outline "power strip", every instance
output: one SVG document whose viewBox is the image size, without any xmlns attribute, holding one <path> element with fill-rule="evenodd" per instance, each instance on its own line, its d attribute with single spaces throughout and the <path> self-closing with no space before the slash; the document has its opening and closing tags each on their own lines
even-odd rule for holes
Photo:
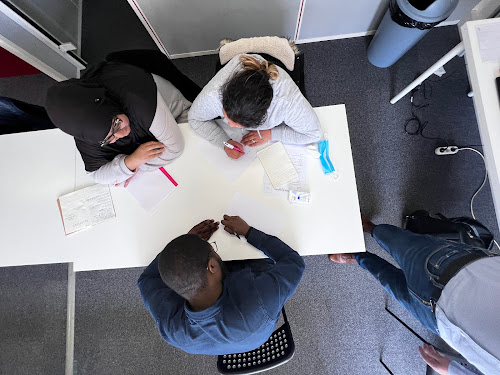
<svg viewBox="0 0 500 375">
<path fill-rule="evenodd" d="M 445 147 L 437 147 L 435 150 L 435 154 L 438 155 L 442 156 L 443 155 L 449 155 L 456 154 L 459 150 L 460 149 L 456 146 L 449 146 Z"/>
</svg>

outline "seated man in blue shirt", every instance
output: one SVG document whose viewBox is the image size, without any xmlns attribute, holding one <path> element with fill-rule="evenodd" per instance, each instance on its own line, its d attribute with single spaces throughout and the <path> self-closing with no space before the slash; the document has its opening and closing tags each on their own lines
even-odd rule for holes
<svg viewBox="0 0 500 375">
<path fill-rule="evenodd" d="M 257 348 L 269 338 L 274 329 L 284 303 L 292 296 L 301 279 L 305 265 L 300 255 L 280 240 L 251 227 L 239 217 L 224 215 L 222 222 L 227 232 L 246 237 L 249 243 L 267 255 L 271 259 L 229 262 L 225 263 L 207 241 L 218 228 L 218 223 L 211 220 L 206 220 L 192 228 L 187 234 L 172 240 L 145 270 L 138 280 L 138 285 L 146 307 L 150 312 L 156 323 L 162 338 L 169 343 L 189 353 L 196 354 L 228 354 L 248 351 Z"/>
</svg>

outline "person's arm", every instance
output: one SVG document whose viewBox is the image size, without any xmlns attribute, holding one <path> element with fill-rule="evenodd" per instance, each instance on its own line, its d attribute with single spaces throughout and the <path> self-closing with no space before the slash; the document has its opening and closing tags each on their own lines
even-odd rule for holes
<svg viewBox="0 0 500 375">
<path fill-rule="evenodd" d="M 239 59 L 240 55 L 237 55 L 228 62 L 209 82 L 194 101 L 188 114 L 188 120 L 194 131 L 202 137 L 206 139 L 219 148 L 224 148 L 223 142 L 227 142 L 230 138 L 225 132 L 213 119 L 223 116 L 221 87 L 236 73 L 242 68 Z"/>
<path fill-rule="evenodd" d="M 321 126 L 320 122 L 315 112 L 310 104 L 300 91 L 293 81 L 290 80 L 290 85 L 294 85 L 293 90 L 291 90 L 290 95 L 287 99 L 288 101 L 288 106 L 284 115 L 284 123 L 271 129 L 271 141 L 281 141 L 288 144 L 307 144 L 316 142 L 320 140 L 322 135 Z"/>
<path fill-rule="evenodd" d="M 255 280 L 255 284 L 260 293 L 263 304 L 271 317 L 275 317 L 279 312 L 284 304 L 294 293 L 300 281 L 305 268 L 305 263 L 300 255 L 277 237 L 271 236 L 251 227 L 238 216 L 232 216 L 224 215 L 224 219 L 221 223 L 226 227 L 223 229 L 232 234 L 246 235 L 248 243 L 260 250 L 275 262 L 272 269 L 257 276 Z"/>
<path fill-rule="evenodd" d="M 139 167 L 160 155 L 164 152 L 165 146 L 161 143 L 153 141 L 140 145 L 131 155 L 119 154 L 113 160 L 103 165 L 97 170 L 89 173 L 96 183 L 107 184 L 117 184 L 126 181 L 125 188 L 128 183 L 128 180 L 136 173 Z"/>
<path fill-rule="evenodd" d="M 157 103 L 158 103 L 156 112 L 151 126 L 149 130 L 158 141 L 164 144 L 165 149 L 161 155 L 150 160 L 139 167 L 140 169 L 147 170 L 152 170 L 169 163 L 181 155 L 184 149 L 184 139 L 177 123 L 173 115 L 160 95 L 158 93 Z"/>
<path fill-rule="evenodd" d="M 418 349 L 423 359 L 426 363 L 429 366 L 436 372 L 441 375 L 482 375 L 482 373 L 478 371 L 474 371 L 463 366 L 456 361 L 450 359 L 436 351 L 434 347 L 430 345 L 424 344 L 423 347 L 419 347 Z"/>
<path fill-rule="evenodd" d="M 129 170 L 125 164 L 124 160 L 127 155 L 123 154 L 119 154 L 111 161 L 103 165 L 97 170 L 89 173 L 89 174 L 96 183 L 101 184 L 116 184 L 121 183 L 125 181 L 134 175 L 135 171 Z"/>
<path fill-rule="evenodd" d="M 165 322 L 180 309 L 182 309 L 185 300 L 166 285 L 161 278 L 158 269 L 158 255 L 143 272 L 137 282 L 145 307 L 150 313 L 157 324 L 158 325 L 160 321 Z"/>
<path fill-rule="evenodd" d="M 222 128 L 217 123 L 214 119 L 222 115 L 222 103 L 219 96 L 219 93 L 215 91 L 211 91 L 206 87 L 194 101 L 188 113 L 188 120 L 191 127 L 197 134 L 206 139 L 218 148 L 224 148 L 223 143 L 231 139 Z"/>
<path fill-rule="evenodd" d="M 260 293 L 262 301 L 270 315 L 272 317 L 278 314 L 284 304 L 293 294 L 298 286 L 305 268 L 305 263 L 300 255 L 277 237 L 268 235 L 252 227 L 247 234 L 246 238 L 250 244 L 263 252 L 270 258 L 275 261 L 274 267 L 270 270 L 257 276 L 255 280 L 255 284 Z"/>
</svg>

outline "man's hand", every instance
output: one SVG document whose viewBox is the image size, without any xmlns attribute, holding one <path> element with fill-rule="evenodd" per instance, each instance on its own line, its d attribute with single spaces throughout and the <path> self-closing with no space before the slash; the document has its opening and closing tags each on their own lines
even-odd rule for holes
<svg viewBox="0 0 500 375">
<path fill-rule="evenodd" d="M 261 139 L 257 131 L 251 131 L 245 135 L 242 139 L 242 143 L 246 146 L 254 147 L 265 143 L 271 140 L 272 135 L 270 129 L 268 130 L 264 130 L 260 131 Z"/>
<path fill-rule="evenodd" d="M 125 157 L 125 164 L 129 170 L 133 171 L 137 169 L 141 165 L 149 161 L 154 158 L 161 156 L 165 150 L 165 146 L 162 142 L 151 141 L 145 143 L 141 145 L 131 154 Z"/>
<path fill-rule="evenodd" d="M 436 351 L 433 346 L 424 344 L 424 346 L 418 348 L 421 356 L 428 365 L 435 371 L 442 375 L 448 375 L 448 368 L 451 361 L 447 358 L 443 356 Z"/>
<path fill-rule="evenodd" d="M 237 159 L 244 155 L 244 154 L 234 149 L 231 149 L 225 146 L 224 145 L 224 150 L 229 157 L 233 159 Z M 241 151 L 244 148 L 242 144 L 233 140 L 230 140 L 226 142 L 240 149 Z"/>
<path fill-rule="evenodd" d="M 196 225 L 186 234 L 193 234 L 198 236 L 202 239 L 206 241 L 213 235 L 218 228 L 220 222 L 216 222 L 212 219 L 207 219 Z"/>
<path fill-rule="evenodd" d="M 250 226 L 242 219 L 238 216 L 232 216 L 224 215 L 222 220 L 221 222 L 224 226 L 224 230 L 229 233 L 232 234 L 236 234 L 245 236 L 248 232 L 250 230 Z"/>
</svg>

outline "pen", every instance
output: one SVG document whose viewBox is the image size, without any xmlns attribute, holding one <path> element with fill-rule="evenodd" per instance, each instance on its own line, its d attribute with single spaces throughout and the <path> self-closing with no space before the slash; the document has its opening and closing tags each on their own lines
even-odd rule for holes
<svg viewBox="0 0 500 375">
<path fill-rule="evenodd" d="M 229 147 L 227 148 L 233 149 L 242 153 L 246 153 L 245 152 L 238 148 L 232 145 L 227 142 L 223 142 L 224 146 Z"/>
<path fill-rule="evenodd" d="M 240 236 L 235 232 L 233 234 L 239 239 L 241 240 Z"/>
</svg>

